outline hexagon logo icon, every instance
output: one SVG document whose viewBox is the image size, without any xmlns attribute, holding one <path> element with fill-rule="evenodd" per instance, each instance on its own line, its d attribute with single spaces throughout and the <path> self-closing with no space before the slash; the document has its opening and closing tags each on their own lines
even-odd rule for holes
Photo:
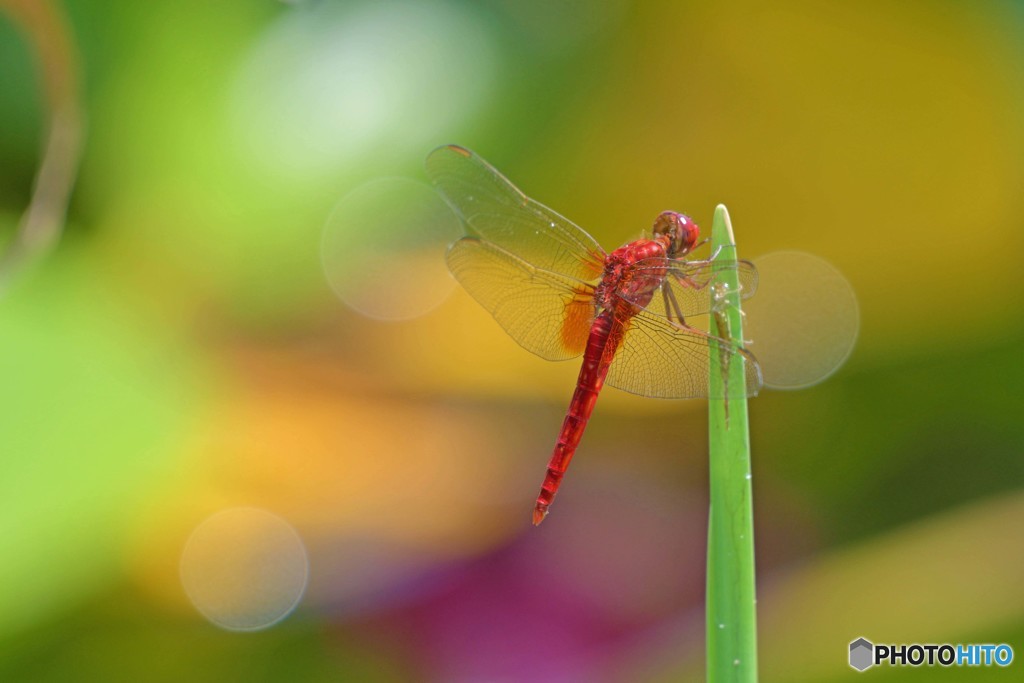
<svg viewBox="0 0 1024 683">
<path fill-rule="evenodd" d="M 850 666 L 858 671 L 863 671 L 873 665 L 873 644 L 862 636 L 849 644 L 849 662 Z"/>
</svg>

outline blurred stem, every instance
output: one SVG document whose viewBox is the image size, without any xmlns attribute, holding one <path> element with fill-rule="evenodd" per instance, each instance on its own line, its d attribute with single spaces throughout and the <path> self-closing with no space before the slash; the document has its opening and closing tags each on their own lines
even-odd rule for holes
<svg viewBox="0 0 1024 683">
<path fill-rule="evenodd" d="M 744 362 L 741 356 L 724 359 L 714 345 L 711 349 L 710 396 L 709 410 L 710 461 L 709 465 L 710 497 L 707 587 L 707 671 L 709 683 L 757 681 L 755 577 L 749 438 Z M 711 328 L 712 334 L 742 344 L 743 337 L 738 275 L 736 269 L 719 270 L 712 286 L 722 293 L 721 299 L 717 298 Z M 727 263 L 736 259 L 736 251 L 729 214 L 723 204 L 716 208 L 711 231 L 711 250 Z"/>
<path fill-rule="evenodd" d="M 0 9 L 6 12 L 24 35 L 35 57 L 42 84 L 44 107 L 47 116 L 41 162 L 35 179 L 32 197 L 19 225 L 17 234 L 0 257 L 0 290 L 6 287 L 14 274 L 55 243 L 63 228 L 68 200 L 75 180 L 82 137 L 82 116 L 79 101 L 78 64 L 77 54 L 67 20 L 59 3 L 49 0 L 0 0 Z"/>
</svg>

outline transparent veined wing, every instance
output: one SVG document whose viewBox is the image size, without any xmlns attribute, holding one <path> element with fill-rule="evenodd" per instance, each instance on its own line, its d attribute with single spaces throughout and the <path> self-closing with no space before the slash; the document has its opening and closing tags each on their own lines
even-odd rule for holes
<svg viewBox="0 0 1024 683">
<path fill-rule="evenodd" d="M 714 306 L 714 297 L 709 284 L 724 271 L 736 271 L 740 286 L 741 298 L 747 299 L 755 293 L 758 281 L 756 267 L 750 261 L 717 259 L 694 261 L 658 257 L 639 261 L 630 268 L 640 277 L 646 270 L 666 274 L 662 283 L 648 303 L 644 304 L 643 295 L 618 294 L 622 299 L 642 306 L 652 313 L 675 322 L 685 322 L 685 317 L 703 315 L 711 312 Z"/>
<path fill-rule="evenodd" d="M 708 398 L 710 364 L 709 347 L 713 345 L 720 349 L 730 363 L 744 363 L 746 383 L 745 391 L 737 391 L 735 396 L 713 396 L 709 398 L 736 398 L 756 395 L 763 384 L 760 366 L 752 354 L 735 344 L 694 328 L 678 325 L 647 310 L 642 310 L 624 323 L 625 329 L 610 366 L 605 384 L 639 395 L 658 398 Z"/>
<path fill-rule="evenodd" d="M 578 357 L 584 350 L 595 311 L 592 286 L 559 274 L 540 269 L 496 245 L 474 237 L 465 237 L 450 245 L 447 255 L 448 268 L 470 295 L 474 297 L 521 346 L 545 359 L 557 361 Z"/>
<path fill-rule="evenodd" d="M 539 269 L 568 276 L 584 282 L 593 280 L 600 276 L 604 265 L 605 252 L 595 240 L 583 230 L 559 214 L 526 196 L 488 163 L 470 151 L 453 144 L 435 149 L 426 159 L 426 170 L 431 180 L 474 233 Z"/>
</svg>

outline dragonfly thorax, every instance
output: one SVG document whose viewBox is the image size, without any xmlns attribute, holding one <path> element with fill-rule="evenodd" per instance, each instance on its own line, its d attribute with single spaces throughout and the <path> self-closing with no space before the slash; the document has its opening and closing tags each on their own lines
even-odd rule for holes
<svg viewBox="0 0 1024 683">
<path fill-rule="evenodd" d="M 609 254 L 606 258 L 604 272 L 595 292 L 595 300 L 601 309 L 616 309 L 627 303 L 631 309 L 636 305 L 637 309 L 642 308 L 661 284 L 666 274 L 665 268 L 649 266 L 651 260 L 666 256 L 667 240 L 666 236 L 659 236 L 654 239 L 640 239 L 620 247 Z"/>
</svg>

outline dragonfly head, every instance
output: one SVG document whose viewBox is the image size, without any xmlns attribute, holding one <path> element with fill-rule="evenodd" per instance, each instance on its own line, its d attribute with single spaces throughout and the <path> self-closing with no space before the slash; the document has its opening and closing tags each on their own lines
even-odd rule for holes
<svg viewBox="0 0 1024 683">
<path fill-rule="evenodd" d="M 654 223 L 653 230 L 655 237 L 664 235 L 668 237 L 667 256 L 672 257 L 682 256 L 692 250 L 697 243 L 700 229 L 690 217 L 680 213 L 671 211 L 665 211 L 660 214 Z"/>
</svg>

